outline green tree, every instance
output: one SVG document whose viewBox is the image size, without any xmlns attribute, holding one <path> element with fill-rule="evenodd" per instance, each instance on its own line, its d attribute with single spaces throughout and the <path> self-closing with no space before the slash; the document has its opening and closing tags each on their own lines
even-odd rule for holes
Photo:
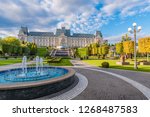
<svg viewBox="0 0 150 117">
<path fill-rule="evenodd" d="M 94 43 L 90 45 L 91 50 L 90 51 L 91 53 L 89 54 L 93 55 L 97 55 L 98 53 L 98 45 L 99 47 L 98 43 Z"/>
<path fill-rule="evenodd" d="M 88 48 L 86 47 L 84 48 L 78 48 L 77 51 L 77 55 L 81 58 L 83 58 L 88 57 L 89 53 Z"/>
<path fill-rule="evenodd" d="M 22 55 L 23 54 L 22 50 L 22 46 L 19 46 L 17 50 L 18 55 Z"/>
<path fill-rule="evenodd" d="M 0 54 L 1 56 L 3 52 L 2 51 L 2 39 L 0 37 Z"/>
<path fill-rule="evenodd" d="M 10 36 L 3 39 L 3 41 L 4 43 L 17 46 L 20 46 L 21 43 L 20 43 L 19 39 L 15 38 L 17 37 L 12 37 Z"/>
<path fill-rule="evenodd" d="M 29 55 L 30 53 L 30 49 L 25 45 L 21 45 L 22 49 L 22 54 L 25 55 Z"/>
<path fill-rule="evenodd" d="M 33 43 L 31 45 L 30 51 L 30 55 L 36 55 L 37 51 L 37 45 Z"/>
<path fill-rule="evenodd" d="M 103 56 L 103 60 L 109 52 L 109 46 L 107 45 L 102 45 L 102 50 L 101 51 Z"/>
<path fill-rule="evenodd" d="M 120 55 L 121 54 L 123 53 L 123 43 L 121 41 L 120 43 L 116 43 L 116 53 Z"/>
<path fill-rule="evenodd" d="M 130 41 L 131 39 L 132 38 L 127 35 L 129 34 L 124 34 L 126 35 L 122 36 L 122 42 L 126 41 Z"/>
</svg>

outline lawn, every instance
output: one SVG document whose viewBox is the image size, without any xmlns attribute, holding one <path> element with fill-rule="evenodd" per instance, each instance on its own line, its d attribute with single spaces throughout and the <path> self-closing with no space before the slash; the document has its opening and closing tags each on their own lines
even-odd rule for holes
<svg viewBox="0 0 150 117">
<path fill-rule="evenodd" d="M 51 63 L 48 65 L 53 66 L 72 66 L 71 61 L 70 63 L 70 58 L 62 58 L 60 62 L 55 63 Z"/>
<path fill-rule="evenodd" d="M 0 66 L 7 65 L 11 64 L 20 63 L 22 62 L 22 58 L 11 58 L 7 59 L 0 59 Z"/>
<path fill-rule="evenodd" d="M 134 67 L 134 61 L 130 60 L 126 60 L 131 63 L 129 64 L 131 65 L 126 65 L 122 66 L 120 65 L 116 65 L 116 62 L 120 60 L 83 60 L 83 62 L 88 63 L 88 64 L 101 67 L 102 62 L 108 62 L 110 66 L 110 68 L 119 69 L 130 70 L 139 71 L 150 72 L 150 65 L 145 66 L 141 65 L 138 65 L 138 70 L 134 70 L 133 65 Z"/>
</svg>

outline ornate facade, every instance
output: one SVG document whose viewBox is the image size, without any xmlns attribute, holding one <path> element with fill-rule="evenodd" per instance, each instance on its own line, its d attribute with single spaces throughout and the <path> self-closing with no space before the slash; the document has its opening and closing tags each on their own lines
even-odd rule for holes
<svg viewBox="0 0 150 117">
<path fill-rule="evenodd" d="M 21 27 L 21 29 L 19 31 L 18 38 L 23 41 L 33 42 L 37 44 L 39 46 L 51 46 L 53 47 L 62 46 L 66 48 L 73 47 L 85 47 L 85 46 L 90 44 L 93 43 L 102 43 L 106 42 L 102 39 L 102 35 L 100 31 L 96 31 L 96 32 L 95 36 L 94 34 L 89 34 L 73 33 L 71 36 L 70 29 L 66 29 L 65 27 L 60 28 L 62 29 L 57 29 L 55 34 L 52 32 L 29 32 L 27 27 Z"/>
</svg>

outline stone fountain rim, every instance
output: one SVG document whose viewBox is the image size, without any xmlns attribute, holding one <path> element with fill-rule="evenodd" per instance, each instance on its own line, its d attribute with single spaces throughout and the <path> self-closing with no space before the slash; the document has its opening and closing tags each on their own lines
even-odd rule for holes
<svg viewBox="0 0 150 117">
<path fill-rule="evenodd" d="M 68 74 L 67 72 L 65 75 L 52 79 L 41 80 L 37 81 L 25 82 L 21 82 L 10 84 L 0 84 L 0 90 L 7 90 L 20 89 L 33 87 L 44 86 L 42 85 L 52 84 L 63 81 L 63 80 L 67 80 L 69 78 L 73 77 L 75 75 L 75 71 L 71 68 L 61 67 L 55 67 L 49 66 L 51 67 L 43 67 L 46 68 L 60 68 L 68 70 Z M 22 69 L 20 68 L 16 68 L 12 69 L 4 70 L 0 71 L 1 72 L 11 70 L 18 69 Z"/>
</svg>

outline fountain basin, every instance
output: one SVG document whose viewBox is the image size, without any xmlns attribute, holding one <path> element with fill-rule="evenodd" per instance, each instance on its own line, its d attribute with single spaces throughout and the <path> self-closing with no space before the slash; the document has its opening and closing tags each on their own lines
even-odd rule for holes
<svg viewBox="0 0 150 117">
<path fill-rule="evenodd" d="M 14 71 L 21 71 L 21 69 L 14 69 L 2 71 L 0 71 L 0 99 L 7 99 L 11 100 L 15 99 L 33 99 L 48 95 L 55 93 L 66 88 L 70 86 L 74 83 L 75 79 L 74 74 L 75 76 L 75 72 L 74 70 L 70 68 L 52 67 L 45 67 L 42 69 L 47 70 L 51 70 L 46 72 L 51 72 L 49 71 L 54 72 L 52 73 L 57 72 L 54 74 L 42 74 L 41 77 L 35 76 L 31 77 L 30 73 L 29 75 L 28 73 L 29 77 L 25 77 L 23 76 L 18 78 L 10 77 L 9 76 L 3 77 L 4 74 L 10 73 L 14 73 Z M 31 68 L 28 68 L 28 71 L 32 71 Z M 61 74 L 60 76 L 60 71 L 62 71 Z M 17 72 L 16 75 L 18 75 Z M 16 79 L 18 80 L 15 80 Z"/>
</svg>

